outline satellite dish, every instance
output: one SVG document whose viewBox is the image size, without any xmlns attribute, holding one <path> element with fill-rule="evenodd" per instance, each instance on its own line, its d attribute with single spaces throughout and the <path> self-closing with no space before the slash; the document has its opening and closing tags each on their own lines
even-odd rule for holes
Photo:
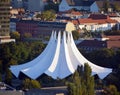
<svg viewBox="0 0 120 95">
<path fill-rule="evenodd" d="M 71 31 L 75 30 L 75 27 L 73 23 L 72 22 L 68 22 L 66 25 L 65 31 L 69 32 L 73 32 Z"/>
</svg>

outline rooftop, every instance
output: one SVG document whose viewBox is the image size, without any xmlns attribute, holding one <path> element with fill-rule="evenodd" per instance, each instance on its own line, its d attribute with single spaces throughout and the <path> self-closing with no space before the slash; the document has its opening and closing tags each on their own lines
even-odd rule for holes
<svg viewBox="0 0 120 95">
<path fill-rule="evenodd" d="M 117 41 L 113 40 L 115 41 L 108 40 L 107 43 L 107 48 L 120 48 L 120 40 Z"/>
<path fill-rule="evenodd" d="M 116 36 L 105 36 L 110 39 L 108 40 L 114 41 L 119 40 L 120 42 L 120 36 L 118 35 L 114 35 Z"/>
<path fill-rule="evenodd" d="M 73 6 L 88 6 L 92 5 L 94 1 L 85 1 L 73 0 L 66 0 L 68 4 L 68 5 Z"/>
<path fill-rule="evenodd" d="M 110 39 L 103 41 L 95 39 L 85 40 L 84 39 L 81 43 L 80 42 L 77 46 L 81 48 L 81 47 L 88 48 L 86 47 L 91 48 L 120 48 L 120 36 L 105 36 Z"/>
<path fill-rule="evenodd" d="M 109 16 L 102 14 L 89 14 L 91 15 L 87 18 L 96 19 L 94 20 L 101 19 L 109 19 Z"/>
<path fill-rule="evenodd" d="M 93 47 L 98 48 L 105 48 L 106 46 L 106 42 L 105 41 L 93 40 L 84 40 L 76 46 L 81 47 L 90 47 L 88 48 L 92 47 L 93 49 Z"/>
<path fill-rule="evenodd" d="M 82 19 L 78 19 L 79 23 L 83 24 L 84 23 L 94 23 L 99 24 L 112 23 L 117 23 L 117 21 L 116 20 L 108 19 L 93 19 L 89 18 L 86 18 Z"/>
</svg>

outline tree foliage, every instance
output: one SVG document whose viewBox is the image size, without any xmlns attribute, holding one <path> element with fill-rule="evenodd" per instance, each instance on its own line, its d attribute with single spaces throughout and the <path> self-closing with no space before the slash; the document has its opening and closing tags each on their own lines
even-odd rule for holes
<svg viewBox="0 0 120 95">
<path fill-rule="evenodd" d="M 16 31 L 17 32 L 11 32 L 10 34 L 11 38 L 18 40 L 16 41 L 20 40 L 20 33 Z"/>
<path fill-rule="evenodd" d="M 2 64 L 2 60 L 0 60 L 0 73 L 4 72 L 3 71 Z"/>
<path fill-rule="evenodd" d="M 0 72 L 0 83 L 2 80 L 2 74 Z"/>
<path fill-rule="evenodd" d="M 86 55 L 83 54 L 87 59 L 96 64 L 100 66 L 106 67 L 110 67 L 115 68 L 117 67 L 119 62 L 118 61 L 118 57 L 116 57 L 120 54 L 116 53 L 117 51 L 112 50 L 114 49 L 109 49 L 105 48 L 104 49 L 96 50 L 92 52 L 86 53 L 84 54 Z"/>
<path fill-rule="evenodd" d="M 31 80 L 31 84 L 32 88 L 41 88 L 41 86 L 39 82 L 35 80 Z"/>
<path fill-rule="evenodd" d="M 58 10 L 59 4 L 51 2 L 48 2 L 48 4 L 44 6 L 46 7 L 44 8 L 46 11 L 49 10 L 55 10 L 53 11 L 58 12 Z"/>
<path fill-rule="evenodd" d="M 77 31 L 76 30 L 72 31 L 72 32 L 74 40 L 78 40 L 80 36 L 80 33 Z"/>
<path fill-rule="evenodd" d="M 120 30 L 108 30 L 103 33 L 106 35 L 120 35 Z"/>
<path fill-rule="evenodd" d="M 116 86 L 114 85 L 110 85 L 104 88 L 105 92 L 104 90 L 104 95 L 120 95 L 120 94 L 117 90 Z"/>
<path fill-rule="evenodd" d="M 104 12 L 108 12 L 108 8 L 110 8 L 110 5 L 108 0 L 105 0 L 103 3 L 103 10 Z"/>
<path fill-rule="evenodd" d="M 10 70 L 9 69 L 10 66 L 12 65 L 16 65 L 28 62 L 29 61 L 38 56 L 43 50 L 45 46 L 43 43 L 39 42 L 19 42 L 15 43 L 11 42 L 13 43 L 0 44 L 0 72 L 1 74 L 5 74 L 6 75 L 5 77 L 5 81 L 8 83 L 12 82 L 11 81 L 12 75 Z"/>
<path fill-rule="evenodd" d="M 46 11 L 45 11 L 40 14 L 36 15 L 36 17 L 41 19 L 43 21 L 52 21 L 56 18 L 55 11 L 53 10 L 48 10 Z"/>
<path fill-rule="evenodd" d="M 113 7 L 114 9 L 114 11 L 120 12 L 120 7 L 118 3 L 115 3 Z"/>
<path fill-rule="evenodd" d="M 36 80 L 32 80 L 27 78 L 23 81 L 23 89 L 27 89 L 36 88 L 41 88 L 41 87 L 40 83 Z"/>
<path fill-rule="evenodd" d="M 81 67 L 80 69 L 79 67 L 77 72 L 76 70 L 73 76 L 73 79 L 71 83 L 68 83 L 68 89 L 69 95 L 94 95 L 94 77 L 91 76 L 91 69 L 88 64 L 85 64 L 84 68 Z"/>
<path fill-rule="evenodd" d="M 8 68 L 5 75 L 5 81 L 7 84 L 11 84 L 12 76 L 12 74 Z"/>
</svg>

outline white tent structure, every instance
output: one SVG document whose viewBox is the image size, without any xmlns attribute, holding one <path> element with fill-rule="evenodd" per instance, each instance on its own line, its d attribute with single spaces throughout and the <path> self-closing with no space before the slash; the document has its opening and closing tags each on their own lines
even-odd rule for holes
<svg viewBox="0 0 120 95">
<path fill-rule="evenodd" d="M 62 79 L 74 73 L 78 66 L 84 66 L 85 63 L 88 63 L 91 68 L 92 72 L 92 75 L 97 74 L 101 78 L 103 78 L 111 72 L 112 72 L 112 69 L 110 69 L 98 66 L 92 63 L 85 58 L 79 51 L 76 46 L 74 42 L 73 37 L 71 32 L 68 32 L 64 31 L 62 35 L 61 32 L 58 32 L 58 35 L 56 32 L 52 32 L 52 34 L 49 42 L 45 49 L 38 57 L 31 61 L 27 63 L 21 65 L 11 66 L 10 69 L 15 76 L 18 77 L 21 71 L 23 73 L 32 79 L 35 79 L 42 75 L 44 73 L 51 77 L 55 79 L 59 78 Z"/>
</svg>

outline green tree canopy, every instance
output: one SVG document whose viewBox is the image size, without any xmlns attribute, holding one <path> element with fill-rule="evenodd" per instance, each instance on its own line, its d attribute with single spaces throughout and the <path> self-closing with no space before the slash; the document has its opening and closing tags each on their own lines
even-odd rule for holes
<svg viewBox="0 0 120 95">
<path fill-rule="evenodd" d="M 32 80 L 27 78 L 23 81 L 23 88 L 26 89 L 38 88 L 42 88 L 41 87 L 40 83 L 36 80 Z"/>
<path fill-rule="evenodd" d="M 103 0 L 103 10 L 104 12 L 108 12 L 108 8 L 110 8 L 109 0 L 105 0 L 104 2 Z"/>
<path fill-rule="evenodd" d="M 120 7 L 118 3 L 115 3 L 113 6 L 114 11 L 116 11 L 120 12 Z"/>
<path fill-rule="evenodd" d="M 32 88 L 41 88 L 41 87 L 40 83 L 36 80 L 31 80 L 31 84 Z"/>
<path fill-rule="evenodd" d="M 11 84 L 12 76 L 12 74 L 10 70 L 8 68 L 5 75 L 5 81 L 7 84 Z"/>
<path fill-rule="evenodd" d="M 68 83 L 68 89 L 69 95 L 94 95 L 94 78 L 95 77 L 91 76 L 91 69 L 88 64 L 85 64 L 83 69 L 83 67 L 78 68 L 78 71 L 75 71 L 74 75 L 73 76 L 73 81 L 70 83 Z"/>
<path fill-rule="evenodd" d="M 76 30 L 72 31 L 72 32 L 74 40 L 78 40 L 80 36 L 80 33 Z"/>
<path fill-rule="evenodd" d="M 116 86 L 114 85 L 110 85 L 106 87 L 105 88 L 105 93 L 106 91 L 105 95 L 120 95 L 120 94 L 117 90 Z"/>
<path fill-rule="evenodd" d="M 56 15 L 54 11 L 52 10 L 48 10 L 41 13 L 41 20 L 46 21 L 53 21 L 56 17 Z"/>
<path fill-rule="evenodd" d="M 58 10 L 59 4 L 50 2 L 49 1 L 47 5 L 45 5 L 45 9 L 46 11 L 49 10 L 55 10 L 53 11 L 58 12 Z"/>
<path fill-rule="evenodd" d="M 0 83 L 2 80 L 2 74 L 0 72 Z"/>
<path fill-rule="evenodd" d="M 20 40 L 20 33 L 16 31 L 17 32 L 12 32 L 10 33 L 11 37 L 12 38 L 18 40 Z"/>
</svg>

